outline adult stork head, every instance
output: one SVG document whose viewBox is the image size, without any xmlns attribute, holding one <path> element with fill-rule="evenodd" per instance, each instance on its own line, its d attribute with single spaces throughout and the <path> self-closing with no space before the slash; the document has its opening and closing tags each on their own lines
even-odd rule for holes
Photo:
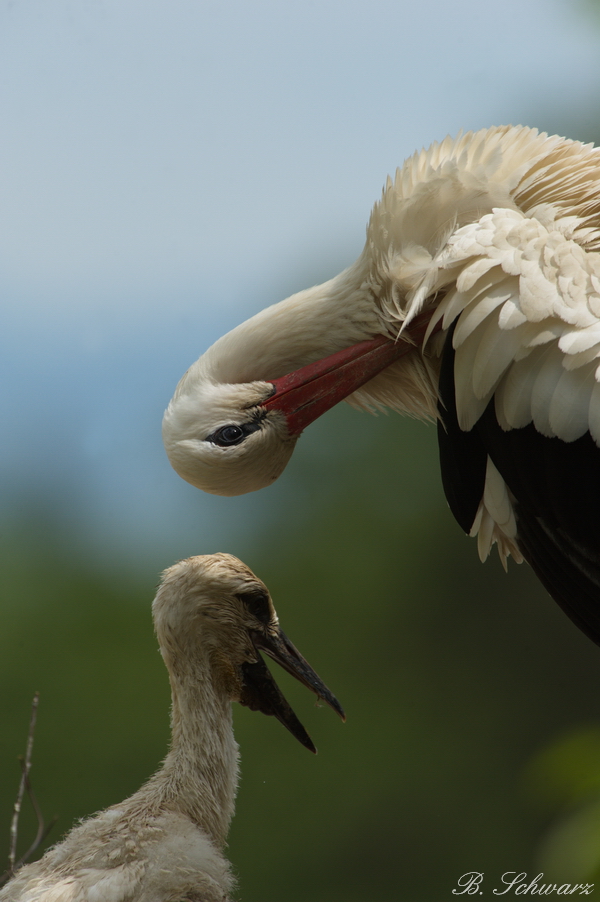
<svg viewBox="0 0 600 902">
<path fill-rule="evenodd" d="M 364 409 L 391 407 L 417 415 L 435 417 L 435 390 L 427 361 L 419 354 L 410 354 L 422 340 L 429 321 L 429 312 L 415 321 L 409 331 L 401 331 L 402 321 L 390 325 L 374 300 L 373 259 L 368 246 L 356 263 L 337 277 L 265 309 L 218 340 L 183 376 L 163 418 L 163 440 L 172 467 L 189 483 L 209 493 L 234 496 L 263 488 L 275 481 L 287 465 L 302 430 L 343 398 Z M 409 366 L 397 363 L 405 354 L 412 358 Z"/>
<path fill-rule="evenodd" d="M 217 385 L 207 379 L 198 379 L 190 391 L 179 392 L 171 402 L 163 420 L 163 438 L 171 464 L 181 477 L 193 485 L 207 492 L 220 495 L 238 495 L 268 486 L 282 473 L 293 451 L 297 437 L 289 432 L 285 418 L 276 410 L 268 410 L 265 404 L 275 391 L 273 385 L 263 380 Z"/>
<path fill-rule="evenodd" d="M 186 374 L 165 414 L 163 425 L 164 442 L 172 465 L 184 479 L 207 492 L 224 495 L 236 495 L 263 488 L 271 484 L 283 471 L 304 428 L 337 403 L 356 391 L 413 348 L 413 336 L 423 334 L 427 321 L 422 319 L 411 332 L 411 337 L 396 341 L 383 335 L 362 341 L 303 366 L 281 377 L 241 382 L 216 383 L 206 374 L 208 358 L 218 350 L 218 344 Z M 231 342 L 234 332 L 225 337 Z"/>
</svg>

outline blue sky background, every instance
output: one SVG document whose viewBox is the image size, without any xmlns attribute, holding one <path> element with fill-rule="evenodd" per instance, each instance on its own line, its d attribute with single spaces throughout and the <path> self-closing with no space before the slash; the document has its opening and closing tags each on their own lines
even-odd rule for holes
<svg viewBox="0 0 600 902">
<path fill-rule="evenodd" d="M 287 498 L 285 479 L 261 495 L 224 501 L 203 496 L 177 478 L 166 462 L 160 437 L 161 415 L 183 370 L 219 335 L 255 311 L 348 265 L 360 250 L 369 211 L 387 176 L 412 151 L 457 130 L 520 122 L 587 138 L 592 133 L 600 92 L 599 34 L 586 6 L 566 0 L 504 0 L 501 6 L 469 0 L 420 4 L 382 0 L 298 2 L 209 2 L 138 0 L 13 0 L 0 3 L 0 117 L 1 121 L 0 274 L 3 301 L 0 337 L 1 499 L 4 516 L 43 505 L 55 520 L 68 524 L 100 559 L 144 560 L 158 554 L 164 563 L 247 529 L 248 517 L 268 517 Z M 305 436 L 302 454 L 319 454 L 317 443 L 327 441 L 327 425 L 318 424 Z"/>
</svg>

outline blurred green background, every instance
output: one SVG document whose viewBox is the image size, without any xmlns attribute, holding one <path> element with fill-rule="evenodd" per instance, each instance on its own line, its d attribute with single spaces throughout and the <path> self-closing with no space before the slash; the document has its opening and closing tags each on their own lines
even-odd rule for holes
<svg viewBox="0 0 600 902">
<path fill-rule="evenodd" d="M 316 708 L 311 695 L 280 671 L 275 675 L 319 748 L 317 758 L 309 754 L 276 722 L 236 706 L 235 724 L 242 757 L 242 781 L 228 850 L 240 877 L 240 899 L 360 902 L 402 898 L 429 900 L 449 898 L 461 874 L 482 870 L 497 887 L 505 871 L 550 872 L 543 852 L 550 841 L 562 849 L 559 881 L 590 879 L 600 860 L 597 817 L 575 837 L 576 855 L 552 835 L 600 790 L 600 654 L 548 598 L 527 567 L 511 565 L 506 575 L 495 558 L 480 566 L 473 545 L 453 523 L 442 496 L 437 470 L 434 428 L 393 417 L 369 418 L 342 405 L 306 435 L 286 477 L 286 502 L 278 520 L 260 527 L 249 521 L 247 539 L 227 548 L 242 557 L 270 587 L 284 628 L 343 703 L 349 719 L 343 725 L 328 708 Z M 3 774 L 0 801 L 7 826 L 18 780 L 17 753 L 23 752 L 32 692 L 41 691 L 32 780 L 45 816 L 60 815 L 54 839 L 77 818 L 129 795 L 156 767 L 168 744 L 168 686 L 151 628 L 149 608 L 157 575 L 94 568 L 87 555 L 72 555 L 69 539 L 54 522 L 28 517 L 5 534 L 1 569 L 5 607 L 0 661 Z M 34 834 L 30 812 L 23 819 L 21 845 Z M 344 447 L 341 462 L 333 449 Z"/>
<path fill-rule="evenodd" d="M 175 477 L 164 456 L 158 431 L 162 412 L 183 369 L 222 332 L 267 304 L 336 273 L 360 251 L 368 211 L 387 173 L 418 146 L 463 129 L 517 121 L 587 141 L 599 138 L 600 42 L 598 3 L 563 0 L 505 0 L 501 8 L 474 0 L 418 5 L 384 0 L 287 4 L 143 0 L 0 4 L 0 112 L 6 124 L 0 167 L 7 175 L 0 218 L 0 275 L 6 300 L 0 337 L 0 529 L 2 604 L 0 639 L 0 860 L 5 850 L 34 691 L 41 693 L 31 779 L 46 818 L 59 817 L 47 844 L 57 840 L 75 821 L 134 792 L 158 766 L 169 744 L 168 682 L 151 627 L 150 606 L 161 570 L 187 555 L 226 550 L 241 557 L 270 587 L 284 629 L 345 706 L 346 725 L 283 672 L 275 675 L 320 750 L 315 759 L 276 722 L 235 706 L 243 774 L 229 844 L 242 902 L 441 902 L 468 871 L 483 872 L 487 894 L 510 871 L 562 882 L 600 881 L 600 652 L 564 616 L 524 565 L 502 570 L 495 552 L 483 567 L 448 511 L 439 480 L 435 428 L 392 415 L 371 417 L 341 405 L 308 429 L 283 477 L 271 489 L 238 500 L 206 497 Z M 19 847 L 28 845 L 36 826 L 25 801 Z"/>
</svg>

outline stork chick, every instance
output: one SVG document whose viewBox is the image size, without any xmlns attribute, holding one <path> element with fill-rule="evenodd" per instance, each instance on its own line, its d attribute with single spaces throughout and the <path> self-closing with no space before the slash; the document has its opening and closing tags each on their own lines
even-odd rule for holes
<svg viewBox="0 0 600 902">
<path fill-rule="evenodd" d="M 281 630 L 266 586 L 238 559 L 225 553 L 182 560 L 165 572 L 153 604 L 154 621 L 160 649 L 169 674 L 172 696 L 172 746 L 160 770 L 134 795 L 81 823 L 37 862 L 23 867 L 0 892 L 1 902 L 227 902 L 233 883 L 229 865 L 222 852 L 233 811 L 238 778 L 238 748 L 232 732 L 232 700 L 277 718 L 308 750 L 316 751 L 311 740 L 274 681 L 259 652 L 265 652 L 344 718 L 343 708 Z"/>
<path fill-rule="evenodd" d="M 207 492 L 229 495 L 261 489 L 281 474 L 304 427 L 341 399 L 368 410 L 390 408 L 427 419 L 437 419 L 442 477 L 448 504 L 464 532 L 477 537 L 482 560 L 496 542 L 502 559 L 527 560 L 568 616 L 596 642 L 600 640 L 600 149 L 527 128 L 504 126 L 449 138 L 409 158 L 388 183 L 370 218 L 364 250 L 354 264 L 333 279 L 265 309 L 217 341 L 183 376 L 163 418 L 163 438 L 171 464 L 184 479 Z"/>
</svg>

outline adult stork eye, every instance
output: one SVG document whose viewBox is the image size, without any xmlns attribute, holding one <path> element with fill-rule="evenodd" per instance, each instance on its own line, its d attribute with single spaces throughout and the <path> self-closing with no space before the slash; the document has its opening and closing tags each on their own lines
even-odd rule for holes
<svg viewBox="0 0 600 902">
<path fill-rule="evenodd" d="M 220 446 L 224 447 L 237 444 L 243 440 L 246 434 L 246 432 L 239 426 L 235 424 L 229 424 L 215 431 L 212 435 L 208 437 L 208 440 Z"/>
<path fill-rule="evenodd" d="M 240 443 L 249 435 L 256 431 L 260 430 L 264 416 L 260 415 L 256 415 L 248 422 L 240 425 L 236 424 L 228 424 L 217 429 L 211 435 L 207 436 L 206 440 L 221 447 L 226 447 L 236 445 Z"/>
</svg>

